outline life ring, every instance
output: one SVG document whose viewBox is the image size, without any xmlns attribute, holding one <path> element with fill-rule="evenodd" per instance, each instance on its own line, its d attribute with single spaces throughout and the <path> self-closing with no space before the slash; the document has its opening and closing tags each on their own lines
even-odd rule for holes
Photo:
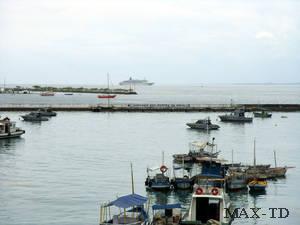
<svg viewBox="0 0 300 225">
<path fill-rule="evenodd" d="M 199 187 L 199 188 L 196 189 L 196 194 L 199 195 L 203 194 L 203 189 Z"/>
<path fill-rule="evenodd" d="M 164 173 L 169 169 L 164 165 L 163 164 L 160 168 L 160 170 L 163 174 Z"/>
<path fill-rule="evenodd" d="M 213 188 L 211 191 L 212 195 L 218 195 L 219 191 L 218 188 Z"/>
</svg>

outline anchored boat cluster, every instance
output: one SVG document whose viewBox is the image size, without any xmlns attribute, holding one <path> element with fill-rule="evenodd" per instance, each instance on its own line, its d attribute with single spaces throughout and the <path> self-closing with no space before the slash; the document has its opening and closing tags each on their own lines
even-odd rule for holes
<svg viewBox="0 0 300 225">
<path fill-rule="evenodd" d="M 284 177 L 289 167 L 278 167 L 276 161 L 276 152 L 274 152 L 275 168 L 270 165 L 256 165 L 256 148 L 254 139 L 254 156 L 253 165 L 245 165 L 241 163 L 230 163 L 226 160 L 218 158 L 220 152 L 215 143 L 215 137 L 210 142 L 202 142 L 194 141 L 189 144 L 189 151 L 185 153 L 173 155 L 173 165 L 171 169 L 164 162 L 164 153 L 162 153 L 162 162 L 160 166 L 151 168 L 147 168 L 147 175 L 145 181 L 145 186 L 147 191 L 152 192 L 174 191 L 181 190 L 188 190 L 192 193 L 188 211 L 183 213 L 182 207 L 180 203 L 168 204 L 157 204 L 151 205 L 150 201 L 145 197 L 135 194 L 133 189 L 132 194 L 120 197 L 114 201 L 101 205 L 100 210 L 100 225 L 119 224 L 148 224 L 157 225 L 198 224 L 230 224 L 233 218 L 229 216 L 233 209 L 227 193 L 242 190 L 249 190 L 249 194 L 265 194 L 268 183 L 267 179 L 275 179 L 280 177 Z M 228 122 L 253 122 L 253 117 L 246 117 L 244 109 L 238 109 L 230 114 L 220 115 L 221 121 Z M 192 128 L 208 130 L 220 128 L 218 125 L 211 124 L 210 119 L 199 120 L 194 124 L 186 124 Z M 255 117 L 270 118 L 272 114 L 263 110 L 254 113 Z M 110 210 L 113 205 L 123 211 L 113 215 Z"/>
</svg>

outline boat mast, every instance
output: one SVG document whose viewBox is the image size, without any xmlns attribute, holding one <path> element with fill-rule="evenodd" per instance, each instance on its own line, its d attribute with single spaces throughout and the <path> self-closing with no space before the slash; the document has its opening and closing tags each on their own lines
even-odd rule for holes
<svg viewBox="0 0 300 225">
<path fill-rule="evenodd" d="M 109 82 L 109 73 L 107 73 L 107 82 L 108 96 L 107 100 L 108 108 L 110 105 L 110 100 L 109 95 L 110 91 Z"/>
<path fill-rule="evenodd" d="M 274 151 L 274 157 L 275 169 L 277 166 L 276 153 L 275 149 Z"/>
<path fill-rule="evenodd" d="M 256 141 L 254 137 L 254 160 L 253 165 L 254 163 L 254 168 L 256 168 Z"/>
<path fill-rule="evenodd" d="M 233 166 L 233 148 L 232 150 L 232 168 Z"/>
<path fill-rule="evenodd" d="M 131 182 L 132 190 L 132 194 L 134 194 L 134 183 L 133 170 L 132 163 L 130 163 L 131 169 Z"/>
</svg>

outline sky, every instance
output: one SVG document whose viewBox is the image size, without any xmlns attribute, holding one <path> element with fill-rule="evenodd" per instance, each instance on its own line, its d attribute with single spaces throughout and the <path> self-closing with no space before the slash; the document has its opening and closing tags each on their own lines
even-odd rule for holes
<svg viewBox="0 0 300 225">
<path fill-rule="evenodd" d="M 7 83 L 20 84 L 102 84 L 106 82 L 106 76 L 108 72 L 112 83 L 117 83 L 130 77 L 145 78 L 158 84 L 240 83 L 262 83 L 266 82 L 283 83 L 300 82 L 300 0 L 253 0 L 249 1 L 239 0 L 99 0 L 0 0 L 0 83 L 5 78 Z"/>
</svg>

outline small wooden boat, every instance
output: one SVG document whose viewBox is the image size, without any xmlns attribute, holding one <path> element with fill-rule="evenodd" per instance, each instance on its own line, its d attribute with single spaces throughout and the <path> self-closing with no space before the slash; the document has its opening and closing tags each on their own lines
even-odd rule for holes
<svg viewBox="0 0 300 225">
<path fill-rule="evenodd" d="M 255 178 L 248 183 L 248 186 L 251 192 L 260 192 L 265 191 L 266 187 L 267 187 L 267 183 L 266 178 L 262 177 L 257 177 Z"/>
<path fill-rule="evenodd" d="M 101 99 L 111 99 L 116 97 L 116 95 L 109 95 L 111 94 L 105 95 L 106 94 L 102 95 L 98 95 L 97 97 Z"/>
<path fill-rule="evenodd" d="M 149 219 L 148 214 L 145 210 L 146 209 L 145 205 L 148 199 L 145 197 L 134 193 L 134 185 L 132 165 L 131 163 L 131 174 L 132 194 L 127 195 L 119 197 L 115 200 L 108 203 L 102 204 L 100 206 L 100 220 L 99 225 L 113 225 L 111 224 L 120 225 L 141 225 L 148 224 Z M 110 207 L 115 207 L 119 208 L 120 213 L 112 216 L 111 212 Z M 123 209 L 123 212 L 120 210 Z"/>
<path fill-rule="evenodd" d="M 5 139 L 19 137 L 25 133 L 25 131 L 20 128 L 16 127 L 16 123 L 13 121 L 12 121 L 7 117 L 3 118 L 5 119 L 0 119 L 0 139 Z"/>
<path fill-rule="evenodd" d="M 110 83 L 109 78 L 109 74 L 107 74 L 107 90 L 108 94 L 104 93 L 106 94 L 101 94 L 97 96 L 98 98 L 103 99 L 109 99 L 107 100 L 115 98 L 117 96 L 114 94 L 109 94 L 111 93 L 110 90 L 110 85 L 109 85 Z"/>
<path fill-rule="evenodd" d="M 235 191 L 242 190 L 247 188 L 247 178 L 246 173 L 238 168 L 238 169 L 231 168 L 226 172 L 228 173 L 226 176 L 226 182 L 227 190 L 231 191 Z"/>
<path fill-rule="evenodd" d="M 181 221 L 182 217 L 181 206 L 179 203 L 174 203 L 176 204 L 170 204 L 162 205 L 156 204 L 152 206 L 153 214 L 153 218 L 151 222 L 151 225 L 179 225 Z"/>
<path fill-rule="evenodd" d="M 56 93 L 52 92 L 48 91 L 50 92 L 44 92 L 40 93 L 40 96 L 54 96 L 55 94 Z"/>
</svg>

